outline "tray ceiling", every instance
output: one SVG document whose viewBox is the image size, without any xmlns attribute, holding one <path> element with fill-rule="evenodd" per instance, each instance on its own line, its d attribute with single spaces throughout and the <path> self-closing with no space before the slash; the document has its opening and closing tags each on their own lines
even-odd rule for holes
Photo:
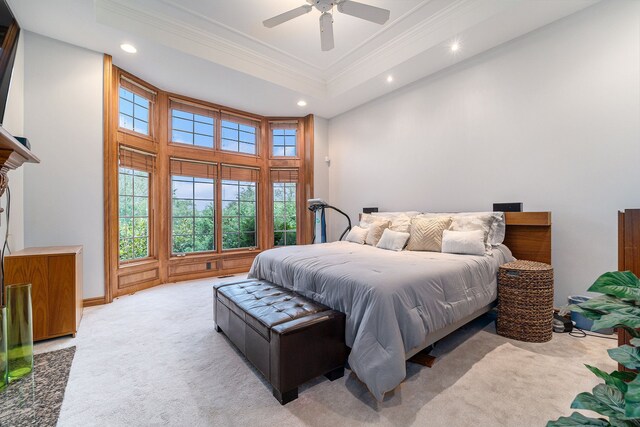
<svg viewBox="0 0 640 427">
<path fill-rule="evenodd" d="M 272 29 L 263 28 L 261 21 L 303 4 L 306 0 L 55 0 L 8 0 L 22 27 L 30 31 L 113 56 L 114 63 L 164 89 L 267 115 L 298 115 L 313 113 L 326 117 L 334 116 L 391 91 L 593 4 L 596 0 L 358 0 L 391 11 L 391 20 L 382 26 L 339 13 L 334 12 L 335 50 L 321 52 L 318 22 L 319 14 L 316 10 Z M 139 49 L 137 54 L 129 55 L 118 49 L 122 42 L 132 43 Z M 454 54 L 449 47 L 456 39 L 463 47 Z M 296 106 L 298 99 L 306 99 L 307 107 Z M 389 74 L 394 76 L 393 84 L 385 81 Z"/>
</svg>

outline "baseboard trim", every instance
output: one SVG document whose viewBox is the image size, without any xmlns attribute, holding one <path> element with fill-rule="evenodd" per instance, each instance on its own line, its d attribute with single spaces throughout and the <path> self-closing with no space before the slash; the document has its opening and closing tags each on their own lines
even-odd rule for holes
<svg viewBox="0 0 640 427">
<path fill-rule="evenodd" d="M 101 305 L 105 304 L 105 297 L 103 296 L 101 297 L 97 297 L 85 299 L 83 301 L 83 307 L 89 307 Z"/>
</svg>

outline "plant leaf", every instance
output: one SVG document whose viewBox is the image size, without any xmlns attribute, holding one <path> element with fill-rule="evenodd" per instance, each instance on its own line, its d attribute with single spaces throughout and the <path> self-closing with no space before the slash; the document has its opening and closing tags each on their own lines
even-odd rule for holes
<svg viewBox="0 0 640 427">
<path fill-rule="evenodd" d="M 599 384 L 592 389 L 593 396 L 597 399 L 602 403 L 608 406 L 612 409 L 621 413 L 624 414 L 625 410 L 625 397 L 623 393 L 619 390 L 615 388 L 605 384 Z"/>
<path fill-rule="evenodd" d="M 640 280 L 630 271 L 619 272 L 619 271 L 605 273 L 598 278 L 588 290 L 588 291 L 601 293 L 614 296 L 625 299 L 630 299 L 640 303 Z"/>
<path fill-rule="evenodd" d="M 625 399 L 625 417 L 640 418 L 640 377 L 636 377 L 634 380 L 627 384 L 628 389 L 624 397 Z"/>
<path fill-rule="evenodd" d="M 623 393 L 626 393 L 628 388 L 627 384 L 622 380 L 595 367 L 588 365 L 584 365 L 597 376 L 605 381 L 606 384 L 617 389 L 618 390 Z"/>
<path fill-rule="evenodd" d="M 614 311 L 622 310 L 633 307 L 640 316 L 640 307 L 635 306 L 633 303 L 622 300 L 619 298 L 608 295 L 600 295 L 578 304 L 578 306 L 584 309 L 602 312 L 603 313 L 610 313 Z"/>
<path fill-rule="evenodd" d="M 628 382 L 632 381 L 637 377 L 637 373 L 633 372 L 621 371 L 612 371 L 610 375 L 623 381 Z"/>
<path fill-rule="evenodd" d="M 573 305 L 568 308 L 570 308 L 572 312 L 576 312 L 581 314 L 591 320 L 597 320 L 607 313 L 602 313 L 602 312 L 589 309 L 585 309 L 578 305 Z"/>
<path fill-rule="evenodd" d="M 614 348 L 607 350 L 610 357 L 627 368 L 634 370 L 640 368 L 640 347 L 633 347 L 628 345 L 624 345 L 617 348 Z"/>
<path fill-rule="evenodd" d="M 612 427 L 638 427 L 640 424 L 638 424 L 638 420 L 631 420 L 617 419 L 613 417 L 611 417 L 609 421 Z"/>
<path fill-rule="evenodd" d="M 593 394 L 586 392 L 584 392 L 577 395 L 571 405 L 571 408 L 576 409 L 584 409 L 593 411 L 608 417 L 616 417 L 624 415 L 624 409 L 609 406 L 609 404 L 601 401 Z M 607 387 L 603 384 L 598 385 Z"/>
<path fill-rule="evenodd" d="M 594 319 L 594 323 L 591 329 L 594 330 L 598 330 L 606 328 L 610 328 L 618 326 L 626 326 L 633 329 L 640 328 L 640 316 L 632 315 L 619 311 L 613 313 L 607 314 L 600 317 L 600 319 Z"/>
<path fill-rule="evenodd" d="M 601 419 L 589 418 L 577 412 L 573 412 L 569 417 L 561 417 L 555 421 L 550 421 L 547 423 L 547 427 L 561 427 L 584 426 L 593 426 L 608 427 L 611 425 L 606 421 Z"/>
<path fill-rule="evenodd" d="M 636 347 L 640 347 L 640 338 L 633 338 L 630 340 L 630 344 Z"/>
</svg>

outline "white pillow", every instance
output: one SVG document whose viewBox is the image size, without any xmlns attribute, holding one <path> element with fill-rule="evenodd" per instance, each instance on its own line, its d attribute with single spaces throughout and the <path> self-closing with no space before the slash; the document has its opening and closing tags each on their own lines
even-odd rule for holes
<svg viewBox="0 0 640 427">
<path fill-rule="evenodd" d="M 354 226 L 347 235 L 345 239 L 346 241 L 355 243 L 360 244 L 364 244 L 366 240 L 366 237 L 368 233 L 368 228 L 363 228 L 359 226 Z"/>
<path fill-rule="evenodd" d="M 442 252 L 445 253 L 461 254 L 478 255 L 485 255 L 485 235 L 482 230 L 462 231 L 458 231 L 444 230 L 442 242 Z"/>
<path fill-rule="evenodd" d="M 401 216 L 405 215 L 411 217 L 421 214 L 417 211 L 399 211 L 397 212 L 374 212 L 370 215 L 387 219 L 390 219 L 397 216 Z"/>
<path fill-rule="evenodd" d="M 359 226 L 365 228 L 366 228 L 371 224 L 375 222 L 386 221 L 388 221 L 386 219 L 382 218 L 375 217 L 371 214 L 367 214 L 363 213 L 360 217 L 360 221 Z"/>
<path fill-rule="evenodd" d="M 382 235 L 385 229 L 389 228 L 391 222 L 387 221 L 381 221 L 370 223 L 367 227 L 368 231 L 365 242 L 367 245 L 376 246 Z"/>
<path fill-rule="evenodd" d="M 494 218 L 492 215 L 486 214 L 488 215 L 466 216 L 460 216 L 454 217 L 448 230 L 455 231 L 464 231 L 481 230 L 484 234 L 484 241 L 487 253 L 491 253 L 491 245 L 488 241 L 488 238 Z"/>
<path fill-rule="evenodd" d="M 391 222 L 390 229 L 394 231 L 409 232 L 411 222 L 411 218 L 419 214 L 419 212 L 415 211 L 408 211 L 406 212 L 376 212 L 369 214 L 373 221 L 382 220 L 387 220 Z"/>
<path fill-rule="evenodd" d="M 496 246 L 504 242 L 506 225 L 505 223 L 504 212 L 461 212 L 457 213 L 424 213 L 417 216 L 422 217 L 429 218 L 441 216 L 449 216 L 453 217 L 464 216 L 471 216 L 488 215 L 492 216 L 494 220 L 489 231 L 486 242 L 493 246 Z"/>
<path fill-rule="evenodd" d="M 409 238 L 409 233 L 394 231 L 390 229 L 385 229 L 381 237 L 376 246 L 378 248 L 396 251 L 401 251 L 404 247 L 406 243 Z"/>
</svg>

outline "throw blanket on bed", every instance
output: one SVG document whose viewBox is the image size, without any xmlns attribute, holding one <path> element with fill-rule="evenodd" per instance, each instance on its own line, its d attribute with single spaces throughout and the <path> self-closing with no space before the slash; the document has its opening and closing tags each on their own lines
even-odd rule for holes
<svg viewBox="0 0 640 427">
<path fill-rule="evenodd" d="M 249 278 L 264 279 L 297 292 L 346 314 L 346 343 L 352 350 L 349 357 L 350 367 L 378 400 L 382 400 L 384 393 L 394 389 L 406 376 L 405 356 L 424 342 L 426 335 L 454 323 L 495 300 L 497 295 L 497 273 L 499 265 L 514 259 L 505 245 L 494 249 L 492 255 L 478 256 L 409 251 L 395 252 L 347 242 L 335 242 L 326 244 L 284 247 L 265 251 L 257 256 L 250 270 Z"/>
</svg>

